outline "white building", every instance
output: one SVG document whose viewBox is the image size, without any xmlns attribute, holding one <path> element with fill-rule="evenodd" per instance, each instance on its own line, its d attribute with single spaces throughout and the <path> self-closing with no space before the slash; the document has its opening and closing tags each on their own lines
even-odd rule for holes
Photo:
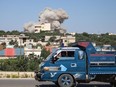
<svg viewBox="0 0 116 87">
<path fill-rule="evenodd" d="M 24 55 L 28 57 L 30 54 L 33 54 L 39 57 L 40 57 L 41 53 L 41 48 L 39 46 L 37 49 L 33 48 L 29 48 L 25 47 L 24 50 Z"/>
<path fill-rule="evenodd" d="M 65 46 L 68 46 L 69 43 L 74 43 L 75 41 L 75 36 L 71 35 L 67 35 L 65 36 L 55 36 L 54 37 L 56 37 L 56 41 L 59 40 L 59 41 L 62 39 Z M 54 36 L 52 36 L 45 36 L 45 41 L 49 41 L 49 39 Z M 60 44 L 60 42 L 59 43 L 57 42 L 51 42 L 56 45 Z"/>
<path fill-rule="evenodd" d="M 35 33 L 39 33 L 41 31 L 51 31 L 51 24 L 49 23 L 44 23 L 40 24 L 36 24 L 35 27 L 34 31 L 35 29 Z"/>
<path fill-rule="evenodd" d="M 71 35 L 68 35 L 60 38 L 63 40 L 64 46 L 68 46 L 69 43 L 74 43 L 75 41 L 75 37 Z"/>
<path fill-rule="evenodd" d="M 7 46 L 8 44 L 9 46 L 9 42 L 12 40 L 15 41 L 15 39 L 18 43 L 22 43 L 21 42 L 19 38 L 19 35 L 2 35 L 4 36 L 0 37 L 0 43 L 5 42 Z"/>
<path fill-rule="evenodd" d="M 22 46 L 26 45 L 26 43 L 30 41 L 28 41 L 29 39 L 28 38 L 30 37 L 23 35 L 2 35 L 4 36 L 0 37 L 0 43 L 1 43 L 5 42 L 7 46 L 8 44 L 9 46 L 9 42 L 13 40 L 13 41 L 17 41 L 18 45 L 18 46 Z M 33 41 L 33 40 L 32 39 L 32 41 Z"/>
<path fill-rule="evenodd" d="M 103 45 L 102 50 L 103 51 L 115 51 L 115 49 L 110 45 Z"/>
</svg>

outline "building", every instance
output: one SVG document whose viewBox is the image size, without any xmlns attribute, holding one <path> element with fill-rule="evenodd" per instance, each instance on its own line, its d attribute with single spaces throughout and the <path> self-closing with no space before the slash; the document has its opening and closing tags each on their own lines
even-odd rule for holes
<svg viewBox="0 0 116 87">
<path fill-rule="evenodd" d="M 20 42 L 19 35 L 2 35 L 4 36 L 0 37 L 0 43 L 4 43 L 5 41 L 6 45 L 9 45 L 9 43 L 12 39 L 13 41 L 17 40 L 17 42 Z"/>
<path fill-rule="evenodd" d="M 23 35 L 25 34 L 20 34 L 22 35 L 4 35 L 1 37 L 0 38 L 0 45 L 2 43 L 6 43 L 6 45 L 9 45 L 9 42 L 14 41 L 16 41 L 19 47 L 20 46 L 25 46 L 26 45 L 26 41 L 27 43 L 29 39 L 28 38 L 30 37 Z"/>
<path fill-rule="evenodd" d="M 25 47 L 24 50 L 24 54 L 27 58 L 29 55 L 33 55 L 32 54 L 36 56 L 40 57 L 41 53 L 41 48 L 39 46 L 36 50 L 36 48 L 29 48 Z"/>
<path fill-rule="evenodd" d="M 102 45 L 104 46 L 100 49 L 103 51 L 116 51 L 111 45 Z"/>
<path fill-rule="evenodd" d="M 63 40 L 64 46 L 68 46 L 69 43 L 74 43 L 75 41 L 75 37 L 71 35 L 68 35 L 60 38 Z"/>
<path fill-rule="evenodd" d="M 75 41 L 75 36 L 71 35 L 67 35 L 63 36 L 55 36 L 54 37 L 56 37 L 55 42 L 49 42 L 53 45 L 61 46 L 60 45 L 60 40 L 61 42 L 61 39 L 64 44 L 64 46 L 68 46 L 69 43 L 74 43 Z M 49 39 L 54 36 L 46 36 L 45 35 L 45 40 L 46 42 L 50 40 Z"/>
<path fill-rule="evenodd" d="M 110 35 L 116 35 L 115 33 L 107 33 Z"/>
<path fill-rule="evenodd" d="M 34 28 L 35 28 L 34 31 L 35 29 L 35 33 L 40 33 L 40 31 L 51 31 L 51 24 L 49 23 L 44 23 L 40 24 L 36 24 Z"/>
</svg>

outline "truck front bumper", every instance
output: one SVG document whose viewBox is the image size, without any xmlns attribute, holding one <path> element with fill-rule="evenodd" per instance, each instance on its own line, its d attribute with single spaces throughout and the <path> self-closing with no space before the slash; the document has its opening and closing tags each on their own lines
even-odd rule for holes
<svg viewBox="0 0 116 87">
<path fill-rule="evenodd" d="M 41 75 L 43 75 L 39 72 L 35 72 L 34 78 L 36 79 L 34 80 L 41 81 L 43 81 L 41 79 Z"/>
</svg>

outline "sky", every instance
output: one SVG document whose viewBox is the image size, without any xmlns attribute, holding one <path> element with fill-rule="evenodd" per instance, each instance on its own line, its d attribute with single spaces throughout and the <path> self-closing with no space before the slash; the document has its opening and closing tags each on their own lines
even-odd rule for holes
<svg viewBox="0 0 116 87">
<path fill-rule="evenodd" d="M 0 30 L 9 31 L 13 30 L 24 31 L 24 29 L 23 27 L 25 23 L 32 21 L 32 22 L 36 22 L 39 20 L 39 16 L 42 11 L 46 8 L 48 7 L 54 9 L 61 9 L 65 10 L 69 17 L 69 18 L 62 23 L 62 27 L 63 26 L 66 28 L 67 32 L 71 32 L 80 33 L 84 32 L 91 33 L 108 33 L 106 32 L 112 33 L 116 33 L 116 0 L 0 0 Z"/>
</svg>

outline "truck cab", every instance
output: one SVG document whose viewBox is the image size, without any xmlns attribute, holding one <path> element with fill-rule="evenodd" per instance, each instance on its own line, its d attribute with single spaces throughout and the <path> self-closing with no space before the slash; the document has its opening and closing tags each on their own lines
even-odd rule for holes
<svg viewBox="0 0 116 87">
<path fill-rule="evenodd" d="M 105 75 L 109 75 L 108 79 L 110 76 L 113 78 L 112 83 L 114 83 L 114 78 L 116 78 L 116 71 L 115 56 L 113 55 L 97 55 L 96 57 L 96 51 L 90 43 L 88 43 L 82 42 L 75 45 L 74 43 L 73 46 L 74 47 L 62 47 L 58 48 L 54 51 L 47 57 L 45 61 L 40 64 L 40 70 L 39 72 L 35 72 L 35 79 L 39 81 L 51 81 L 55 83 L 55 84 L 60 86 L 61 87 L 73 87 L 76 83 L 76 81 L 80 83 L 81 82 L 89 82 L 89 81 L 97 79 L 98 81 L 102 79 L 98 78 L 99 76 L 103 76 L 105 79 Z M 108 63 L 111 59 L 112 62 L 110 62 L 115 64 L 110 66 L 106 64 L 103 67 L 102 64 L 100 66 L 96 64 L 99 63 L 103 63 L 101 62 L 106 61 L 108 62 L 104 62 L 104 63 Z M 110 73 L 104 73 L 106 72 L 110 70 L 110 69 L 113 70 L 113 73 L 109 72 Z M 107 58 L 110 59 L 107 61 Z M 97 65 L 94 65 L 95 64 Z M 111 68 L 112 67 L 114 68 Z"/>
</svg>

